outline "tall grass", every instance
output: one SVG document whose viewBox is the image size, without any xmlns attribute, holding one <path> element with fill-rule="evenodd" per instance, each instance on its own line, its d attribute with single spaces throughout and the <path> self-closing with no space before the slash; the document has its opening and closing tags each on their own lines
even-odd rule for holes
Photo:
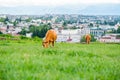
<svg viewBox="0 0 120 80">
<path fill-rule="evenodd" d="M 85 44 L 65 43 L 56 43 L 54 48 L 51 47 L 46 49 L 42 47 L 41 42 L 37 41 L 27 40 L 23 40 L 25 41 L 0 41 L 0 80 L 119 80 L 120 78 L 120 44 L 110 44 L 96 43 L 92 43 L 89 45 Z"/>
</svg>

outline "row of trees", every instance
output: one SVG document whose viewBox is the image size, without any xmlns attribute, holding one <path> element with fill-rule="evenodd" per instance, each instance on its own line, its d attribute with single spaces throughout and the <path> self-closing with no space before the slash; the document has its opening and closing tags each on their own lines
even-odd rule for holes
<svg viewBox="0 0 120 80">
<path fill-rule="evenodd" d="M 30 25 L 29 28 L 29 30 L 26 30 L 24 27 L 20 33 L 19 31 L 19 34 L 24 35 L 26 35 L 26 33 L 32 33 L 32 37 L 36 37 L 36 36 L 41 38 L 45 37 L 46 32 L 50 29 L 51 29 L 51 26 L 47 25 L 42 25 L 38 26 Z"/>
</svg>

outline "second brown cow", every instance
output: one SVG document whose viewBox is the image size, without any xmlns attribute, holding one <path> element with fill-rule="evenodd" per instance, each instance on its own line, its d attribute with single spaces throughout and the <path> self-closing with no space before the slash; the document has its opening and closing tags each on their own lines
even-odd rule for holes
<svg viewBox="0 0 120 80">
<path fill-rule="evenodd" d="M 92 35 L 88 34 L 85 36 L 86 42 L 88 44 L 90 44 L 91 36 Z"/>
</svg>

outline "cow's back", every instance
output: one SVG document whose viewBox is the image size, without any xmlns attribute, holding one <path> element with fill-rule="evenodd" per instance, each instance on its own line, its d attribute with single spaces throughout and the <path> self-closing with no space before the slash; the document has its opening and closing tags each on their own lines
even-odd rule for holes
<svg viewBox="0 0 120 80">
<path fill-rule="evenodd" d="M 48 30 L 46 34 L 46 38 L 45 36 L 46 40 L 47 41 L 55 41 L 57 39 L 57 35 L 55 31 L 53 30 Z"/>
<path fill-rule="evenodd" d="M 86 40 L 90 40 L 91 38 L 91 37 L 88 33 L 86 36 Z"/>
</svg>

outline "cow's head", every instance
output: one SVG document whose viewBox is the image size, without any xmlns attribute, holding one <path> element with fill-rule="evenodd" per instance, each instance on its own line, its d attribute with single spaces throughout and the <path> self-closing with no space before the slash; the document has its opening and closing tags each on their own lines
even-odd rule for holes
<svg viewBox="0 0 120 80">
<path fill-rule="evenodd" d="M 43 47 L 47 48 L 49 44 L 47 43 L 49 42 L 43 41 L 42 44 Z"/>
</svg>

